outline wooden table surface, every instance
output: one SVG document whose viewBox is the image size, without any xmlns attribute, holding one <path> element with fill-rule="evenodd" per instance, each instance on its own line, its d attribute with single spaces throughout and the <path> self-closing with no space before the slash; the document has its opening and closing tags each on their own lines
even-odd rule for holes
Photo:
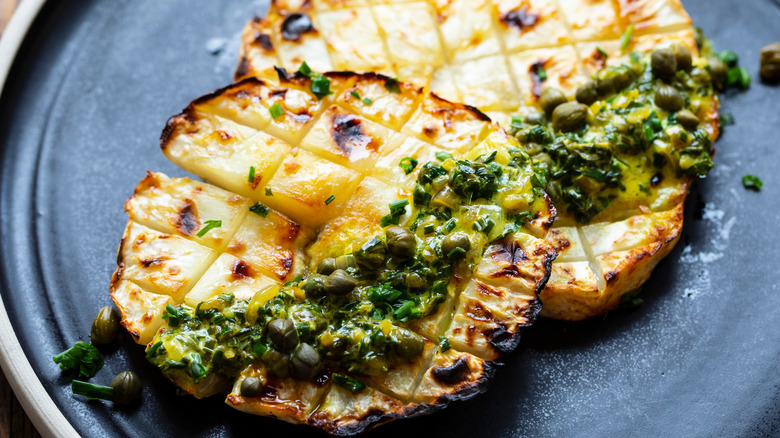
<svg viewBox="0 0 780 438">
<path fill-rule="evenodd" d="M 5 438 L 9 437 L 16 438 L 38 438 L 40 435 L 30 421 L 15 396 L 2 370 L 0 370 L 0 438 Z M 5 27 L 19 1 L 20 0 L 0 0 L 0 34 Z"/>
</svg>

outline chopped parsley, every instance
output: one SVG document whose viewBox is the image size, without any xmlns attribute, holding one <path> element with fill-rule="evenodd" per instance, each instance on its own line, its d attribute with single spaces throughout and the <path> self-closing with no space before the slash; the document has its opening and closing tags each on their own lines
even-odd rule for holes
<svg viewBox="0 0 780 438">
<path fill-rule="evenodd" d="M 637 289 L 637 290 L 627 293 L 621 296 L 621 309 L 632 310 L 637 308 L 642 305 L 644 301 L 639 296 L 641 289 Z"/>
<path fill-rule="evenodd" d="M 346 389 L 352 392 L 357 392 L 361 391 L 366 388 L 365 384 L 359 380 L 342 374 L 337 373 L 333 373 L 332 378 L 334 382 L 341 387 Z"/>
<path fill-rule="evenodd" d="M 249 211 L 258 215 L 262 217 L 266 217 L 270 209 L 266 206 L 258 202 L 249 208 Z"/>
<path fill-rule="evenodd" d="M 746 189 L 750 189 L 756 191 L 760 191 L 763 185 L 762 180 L 756 176 L 751 174 L 747 174 L 742 177 L 742 181 L 743 185 Z"/>
<path fill-rule="evenodd" d="M 284 114 L 284 110 L 278 102 L 275 102 L 269 109 L 269 111 L 273 119 L 276 119 Z"/>
<path fill-rule="evenodd" d="M 405 173 L 407 175 L 414 171 L 418 164 L 417 160 L 411 157 L 405 157 L 399 161 L 399 166 Z"/>
<path fill-rule="evenodd" d="M 79 377 L 88 378 L 93 377 L 104 364 L 104 360 L 102 355 L 96 347 L 90 343 L 79 342 L 75 343 L 72 347 L 53 357 L 53 361 L 60 366 L 61 371 L 72 371 L 77 372 Z"/>
<path fill-rule="evenodd" d="M 199 238 L 201 238 L 212 229 L 219 228 L 223 225 L 221 220 L 208 220 L 204 223 L 204 227 L 198 232 L 196 236 Z"/>
</svg>

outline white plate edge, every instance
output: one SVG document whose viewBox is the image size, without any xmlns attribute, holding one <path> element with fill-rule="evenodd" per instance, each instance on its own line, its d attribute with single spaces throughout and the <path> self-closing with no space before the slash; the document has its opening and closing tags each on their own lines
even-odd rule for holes
<svg viewBox="0 0 780 438">
<path fill-rule="evenodd" d="M 61 412 L 45 389 L 24 353 L 9 320 L 5 306 L 0 295 L 0 333 L 4 333 L 0 338 L 0 365 L 16 397 L 33 424 L 43 437 L 79 437 L 79 435 Z M 0 40 L 0 90 L 4 89 L 6 79 L 20 47 L 32 24 L 46 0 L 23 0 L 14 13 Z"/>
</svg>

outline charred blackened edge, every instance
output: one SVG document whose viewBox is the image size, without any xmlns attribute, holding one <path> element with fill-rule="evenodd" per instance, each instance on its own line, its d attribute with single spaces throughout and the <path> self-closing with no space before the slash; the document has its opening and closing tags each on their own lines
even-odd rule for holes
<svg viewBox="0 0 780 438">
<path fill-rule="evenodd" d="M 539 295 L 546 285 L 551 275 L 552 264 L 558 254 L 549 242 L 547 242 L 551 250 L 545 254 L 542 262 L 544 269 L 544 275 L 537 284 L 534 290 L 535 295 L 534 299 L 528 302 L 528 306 L 524 314 L 526 322 L 518 324 L 516 331 L 513 333 L 501 326 L 493 330 L 488 337 L 488 342 L 494 351 L 498 354 L 502 356 L 510 353 L 516 349 L 521 339 L 520 328 L 529 327 L 534 324 L 542 308 L 542 303 Z"/>
<path fill-rule="evenodd" d="M 492 119 L 476 107 L 468 104 L 453 102 L 443 98 L 439 96 L 435 93 L 431 91 L 429 95 L 434 99 L 456 107 L 457 108 L 470 113 L 478 119 L 484 121 L 492 123 Z"/>
<path fill-rule="evenodd" d="M 330 421 L 309 417 L 308 424 L 321 429 L 332 436 L 352 436 L 360 434 L 397 419 L 412 418 L 430 414 L 446 408 L 450 403 L 468 400 L 487 391 L 498 364 L 490 361 L 483 361 L 482 366 L 482 371 L 476 380 L 463 385 L 452 393 L 440 396 L 434 403 L 413 403 L 391 412 L 385 412 L 377 410 L 369 412 L 362 418 L 355 422 L 344 426 L 339 426 Z"/>
<path fill-rule="evenodd" d="M 230 90 L 246 84 L 251 84 L 259 86 L 267 85 L 264 80 L 254 77 L 249 77 L 210 92 L 195 99 L 178 114 L 173 116 L 168 119 L 160 137 L 160 148 L 165 151 L 177 126 L 177 122 L 182 119 L 189 121 L 194 121 L 195 106 L 221 96 L 221 95 Z"/>
</svg>

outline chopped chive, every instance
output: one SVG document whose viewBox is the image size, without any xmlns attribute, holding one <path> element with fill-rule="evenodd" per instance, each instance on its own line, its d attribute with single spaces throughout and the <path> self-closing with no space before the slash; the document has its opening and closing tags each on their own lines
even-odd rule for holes
<svg viewBox="0 0 780 438">
<path fill-rule="evenodd" d="M 742 176 L 742 182 L 744 187 L 748 189 L 752 189 L 753 190 L 758 191 L 762 188 L 763 184 L 762 180 L 758 177 L 754 175 L 749 174 Z"/>
<path fill-rule="evenodd" d="M 333 373 L 332 376 L 333 381 L 338 385 L 352 392 L 357 392 L 361 391 L 366 388 L 365 384 L 359 380 L 348 376 L 337 373 Z"/>
<path fill-rule="evenodd" d="M 486 236 L 491 232 L 495 225 L 495 222 L 491 218 L 487 217 L 483 217 L 476 221 L 473 225 L 474 230 L 483 232 Z"/>
<path fill-rule="evenodd" d="M 537 70 L 537 76 L 541 82 L 543 82 L 547 80 L 548 76 L 546 71 L 543 67 L 539 67 Z"/>
<path fill-rule="evenodd" d="M 450 251 L 447 255 L 447 257 L 451 259 L 453 258 L 457 258 L 464 254 L 466 254 L 466 250 L 462 248 L 458 247 L 457 247 Z"/>
<path fill-rule="evenodd" d="M 271 188 L 270 187 L 266 187 L 265 190 L 265 195 L 268 196 L 274 196 Z"/>
<path fill-rule="evenodd" d="M 196 384 L 201 380 L 206 377 L 207 373 L 207 369 L 203 364 L 201 357 L 199 353 L 191 353 L 189 356 L 190 363 L 189 374 L 193 379 Z"/>
<path fill-rule="evenodd" d="M 312 72 L 311 68 L 308 65 L 304 60 L 298 70 L 298 72 L 306 76 L 309 76 Z"/>
<path fill-rule="evenodd" d="M 601 56 L 605 59 L 608 59 L 609 56 L 605 50 L 599 46 L 597 46 L 596 49 Z"/>
<path fill-rule="evenodd" d="M 518 116 L 512 116 L 511 121 L 511 126 L 512 128 L 521 129 L 523 124 L 522 117 Z"/>
<path fill-rule="evenodd" d="M 448 233 L 450 232 L 455 228 L 457 224 L 454 218 L 450 218 L 443 226 L 444 228 Z"/>
<path fill-rule="evenodd" d="M 391 93 L 395 94 L 399 94 L 401 92 L 399 82 L 397 78 L 386 78 L 385 81 L 384 85 L 387 90 Z"/>
<path fill-rule="evenodd" d="M 633 33 L 635 27 L 632 23 L 627 29 L 623 35 L 621 37 L 620 41 L 620 45 L 621 51 L 623 51 L 627 49 L 632 39 Z"/>
<path fill-rule="evenodd" d="M 418 164 L 417 160 L 411 157 L 406 157 L 402 159 L 401 159 L 399 163 L 399 167 L 401 167 L 404 171 L 406 175 L 410 174 L 415 169 Z"/>
<path fill-rule="evenodd" d="M 71 387 L 73 394 L 82 395 L 90 399 L 102 399 L 112 401 L 114 400 L 114 388 L 109 386 L 98 385 L 78 380 L 73 380 Z"/>
<path fill-rule="evenodd" d="M 349 93 L 356 99 L 359 100 L 361 100 L 361 98 L 360 94 L 356 91 L 355 92 L 354 90 Z"/>
<path fill-rule="evenodd" d="M 437 160 L 442 161 L 453 158 L 453 155 L 447 152 L 441 151 L 435 153 L 435 156 Z"/>
<path fill-rule="evenodd" d="M 374 102 L 372 100 L 368 98 L 365 98 L 361 100 L 366 105 L 370 105 Z"/>
<path fill-rule="evenodd" d="M 380 220 L 380 226 L 384 228 L 385 227 L 392 224 L 393 225 L 397 225 L 399 221 L 399 218 L 394 215 L 390 214 L 383 216 Z"/>
<path fill-rule="evenodd" d="M 273 119 L 275 119 L 284 114 L 284 110 L 278 102 L 275 102 L 269 109 L 269 111 Z"/>
<path fill-rule="evenodd" d="M 201 238 L 212 229 L 221 227 L 223 221 L 219 220 L 208 220 L 204 223 L 204 227 L 198 232 L 196 236 L 199 238 Z"/>
<path fill-rule="evenodd" d="M 430 224 L 426 225 L 425 225 L 423 230 L 426 235 L 433 233 L 435 230 L 435 229 L 434 225 Z"/>
<path fill-rule="evenodd" d="M 440 343 L 439 341 L 440 353 L 443 353 L 451 349 L 451 346 L 449 338 L 445 337 L 439 337 Z"/>
<path fill-rule="evenodd" d="M 335 200 L 335 195 L 331 195 L 330 197 L 325 200 L 325 204 L 328 205 Z"/>
<path fill-rule="evenodd" d="M 402 210 L 406 211 L 405 210 L 405 206 L 409 205 L 409 201 L 406 199 L 402 199 L 400 200 L 394 201 L 389 204 L 389 209 L 390 207 L 391 212 L 396 212 Z"/>
<path fill-rule="evenodd" d="M 258 202 L 249 208 L 249 211 L 254 213 L 262 217 L 266 217 L 270 209 L 266 206 Z"/>
<path fill-rule="evenodd" d="M 250 183 L 254 183 L 255 178 L 256 170 L 254 166 L 250 166 L 248 177 L 248 182 Z"/>
<path fill-rule="evenodd" d="M 158 341 L 149 348 L 146 353 L 146 357 L 149 358 L 153 357 L 160 349 L 163 345 L 162 341 Z"/>
<path fill-rule="evenodd" d="M 330 80 L 322 75 L 316 74 L 318 75 L 311 75 L 312 80 L 310 89 L 313 94 L 320 100 L 321 100 L 328 95 L 332 94 L 332 92 L 329 87 L 330 87 Z"/>
</svg>

